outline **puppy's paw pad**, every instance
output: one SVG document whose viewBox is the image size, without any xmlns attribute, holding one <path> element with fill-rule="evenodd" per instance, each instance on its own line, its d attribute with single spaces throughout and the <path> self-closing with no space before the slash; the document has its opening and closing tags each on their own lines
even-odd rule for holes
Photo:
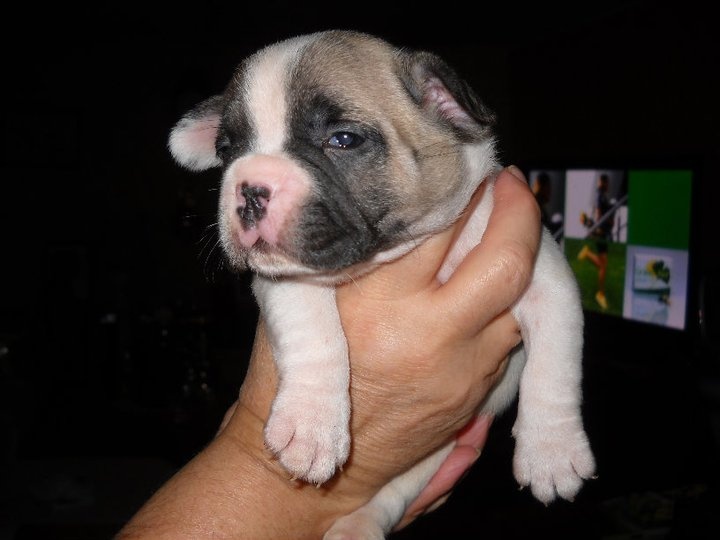
<svg viewBox="0 0 720 540">
<path fill-rule="evenodd" d="M 582 487 L 584 480 L 592 478 L 595 472 L 595 461 L 586 435 L 580 426 L 571 430 L 555 429 L 533 430 L 534 436 L 528 436 L 521 430 L 515 430 L 516 444 L 514 460 L 514 472 L 516 479 L 521 486 L 530 486 L 533 494 L 537 499 L 547 505 L 557 497 L 572 501 Z M 537 435 L 543 433 L 542 437 Z"/>
<path fill-rule="evenodd" d="M 338 468 L 344 464 L 348 457 L 350 447 L 349 418 L 336 406 L 314 406 L 304 399 L 301 403 L 294 403 L 292 407 L 287 404 L 279 404 L 274 407 L 265 429 L 265 442 L 269 450 L 274 453 L 281 464 L 293 478 L 300 479 L 313 484 L 319 485 L 330 479 Z"/>
</svg>

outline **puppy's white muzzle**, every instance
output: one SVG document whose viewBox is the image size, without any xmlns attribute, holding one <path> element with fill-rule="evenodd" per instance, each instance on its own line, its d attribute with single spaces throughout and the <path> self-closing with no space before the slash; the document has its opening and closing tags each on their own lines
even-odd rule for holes
<svg viewBox="0 0 720 540">
<path fill-rule="evenodd" d="M 268 246 L 279 246 L 289 235 L 289 226 L 294 220 L 309 192 L 310 181 L 307 173 L 293 161 L 282 156 L 255 154 L 236 161 L 226 172 L 222 196 L 222 220 L 229 235 L 228 242 L 238 250 L 249 250 L 261 240 Z"/>
</svg>

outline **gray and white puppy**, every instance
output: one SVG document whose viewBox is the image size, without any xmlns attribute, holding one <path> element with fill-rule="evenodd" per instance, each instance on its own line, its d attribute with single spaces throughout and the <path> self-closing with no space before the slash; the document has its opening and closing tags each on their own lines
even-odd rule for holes
<svg viewBox="0 0 720 540">
<path fill-rule="evenodd" d="M 447 228 L 457 219 L 482 181 L 486 192 L 441 271 L 440 278 L 446 280 L 466 254 L 480 241 L 492 208 L 494 179 L 499 169 L 491 129 L 493 115 L 446 63 L 432 53 L 402 50 L 370 35 L 343 31 L 330 31 L 297 37 L 264 48 L 241 63 L 222 95 L 212 97 L 185 115 L 172 130 L 169 145 L 175 160 L 192 171 L 220 166 L 223 176 L 219 207 L 219 226 L 223 248 L 234 267 L 255 271 L 253 289 L 267 325 L 280 383 L 265 430 L 265 442 L 292 476 L 318 485 L 330 479 L 346 460 L 350 450 L 349 353 L 335 302 L 335 285 L 407 253 L 426 237 Z M 519 395 L 517 420 L 512 431 L 516 441 L 513 471 L 518 482 L 546 504 L 558 496 L 571 500 L 596 468 L 581 417 L 581 365 L 583 316 L 576 283 L 560 249 L 545 231 L 530 286 L 513 308 L 525 343 L 511 359 L 505 373 L 484 404 L 481 412 L 501 412 Z M 452 444 L 391 482 L 366 506 L 335 523 L 325 538 L 384 538 L 448 454 Z"/>
</svg>

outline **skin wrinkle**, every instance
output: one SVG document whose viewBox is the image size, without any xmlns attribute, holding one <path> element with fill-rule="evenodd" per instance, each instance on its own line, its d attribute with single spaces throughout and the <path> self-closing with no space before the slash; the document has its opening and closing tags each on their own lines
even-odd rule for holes
<svg viewBox="0 0 720 540">
<path fill-rule="evenodd" d="M 484 385 L 474 385 L 464 390 L 460 389 L 449 401 L 438 401 L 437 406 L 443 410 L 453 410 L 465 403 L 468 398 L 468 394 L 480 395 L 493 385 L 497 379 L 504 371 L 505 361 L 500 366 L 488 366 L 477 360 L 481 353 L 479 349 L 474 352 L 463 356 L 467 357 L 467 368 L 480 373 L 485 381 Z M 383 356 L 392 357 L 397 354 L 392 351 L 396 349 L 407 351 L 413 351 L 413 344 L 396 337 L 406 335 L 406 331 L 400 330 L 394 332 L 392 328 L 382 328 L 381 333 L 368 336 L 367 340 L 381 340 L 388 345 L 383 347 Z M 435 364 L 435 355 L 429 354 L 425 351 L 418 351 L 417 355 L 407 361 L 412 365 L 411 371 L 421 380 L 430 377 L 434 377 L 442 370 Z M 519 337 L 514 320 L 506 316 L 495 320 L 492 324 L 501 328 L 506 328 L 503 333 L 507 338 L 499 342 L 497 346 L 505 350 L 517 344 Z M 398 400 L 402 400 L 406 403 L 412 403 L 418 401 L 426 402 L 435 398 L 425 394 L 418 396 L 413 393 L 414 383 L 403 380 L 403 387 L 398 389 Z M 355 380 L 361 380 L 363 385 L 373 388 L 376 378 L 366 380 L 364 373 L 356 368 L 354 374 Z M 391 320 L 396 316 L 391 312 L 377 313 L 381 320 Z M 431 310 L 429 312 L 427 325 L 432 328 L 437 326 Z M 362 330 L 350 329 L 351 332 L 367 336 Z M 456 340 L 451 333 L 442 332 L 449 335 L 444 339 Z M 483 348 L 482 354 L 487 354 L 487 348 Z M 387 369 L 396 369 L 398 366 L 391 366 Z M 468 415 L 473 411 L 467 409 Z M 428 299 L 429 304 L 433 300 Z M 403 310 L 399 307 L 398 312 Z"/>
</svg>

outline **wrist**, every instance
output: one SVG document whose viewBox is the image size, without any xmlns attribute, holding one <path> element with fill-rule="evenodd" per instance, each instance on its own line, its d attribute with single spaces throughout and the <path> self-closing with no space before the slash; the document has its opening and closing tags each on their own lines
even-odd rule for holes
<svg viewBox="0 0 720 540">
<path fill-rule="evenodd" d="M 292 481 L 264 447 L 262 433 L 265 421 L 240 403 L 228 424 L 214 440 L 160 489 L 153 496 L 118 534 L 115 540 L 197 540 L 207 538 L 274 540 L 278 538 L 319 539 L 336 519 L 361 505 L 365 501 L 345 495 L 344 490 L 334 490 L 334 480 L 319 489 L 314 486 Z"/>
<path fill-rule="evenodd" d="M 277 389 L 277 372 L 262 320 L 258 326 L 251 363 L 240 393 L 236 409 L 216 439 L 230 449 L 230 454 L 243 463 L 243 474 L 252 480 L 255 489 L 242 489 L 242 496 L 250 496 L 253 500 L 244 502 L 250 505 L 259 500 L 262 513 L 268 509 L 283 512 L 267 517 L 267 529 L 259 530 L 248 538 L 320 538 L 336 519 L 354 510 L 366 502 L 374 493 L 376 489 L 349 473 L 356 468 L 348 463 L 344 472 L 338 472 L 335 477 L 319 488 L 300 481 L 295 481 L 266 447 L 264 440 L 264 430 Z"/>
<path fill-rule="evenodd" d="M 225 430 L 218 437 L 220 443 L 225 445 L 240 465 L 238 472 L 242 477 L 234 479 L 244 487 L 238 490 L 237 508 L 254 508 L 253 512 L 240 512 L 253 518 L 248 522 L 243 516 L 236 523 L 235 530 L 244 531 L 243 537 L 256 539 L 297 538 L 320 538 L 336 519 L 362 505 L 370 496 L 360 483 L 348 478 L 341 472 L 334 478 L 319 488 L 301 481 L 293 480 L 287 472 L 271 454 L 264 445 L 263 433 L 265 418 L 246 406 L 241 400 L 236 411 Z M 223 472 L 227 475 L 227 467 L 223 466 Z"/>
</svg>

